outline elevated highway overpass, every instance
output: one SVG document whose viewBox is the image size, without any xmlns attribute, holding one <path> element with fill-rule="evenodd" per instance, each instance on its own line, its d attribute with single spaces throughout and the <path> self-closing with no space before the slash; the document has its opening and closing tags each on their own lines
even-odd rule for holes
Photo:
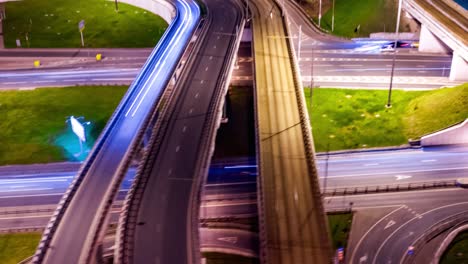
<svg viewBox="0 0 468 264">
<path fill-rule="evenodd" d="M 244 24 L 243 9 L 240 1 L 231 1 L 205 0 L 207 14 L 200 29 L 202 33 L 197 36 L 197 42 L 174 88 L 174 93 L 168 99 L 166 106 L 154 128 L 153 135 L 125 204 L 124 209 L 119 225 L 115 258 L 115 263 L 147 263 L 153 259 L 157 263 L 196 263 L 200 262 L 199 211 L 201 187 L 207 175 L 217 131 L 222 117 L 222 109 Z"/>
<path fill-rule="evenodd" d="M 260 229 L 260 257 L 262 262 L 271 264 L 280 263 L 331 263 L 331 248 L 315 163 L 310 123 L 306 110 L 302 86 L 287 30 L 288 22 L 283 20 L 282 12 L 274 1 L 256 0 L 250 3 L 252 10 L 255 88 L 254 97 L 256 128 L 257 159 L 259 178 L 258 197 Z"/>
<path fill-rule="evenodd" d="M 444 52 L 451 51 L 453 55 L 450 75 L 450 79 L 454 81 L 468 81 L 468 11 L 459 6 L 450 0 L 403 0 L 403 7 L 410 15 L 421 23 L 421 29 L 419 50 L 425 52 Z"/>
</svg>

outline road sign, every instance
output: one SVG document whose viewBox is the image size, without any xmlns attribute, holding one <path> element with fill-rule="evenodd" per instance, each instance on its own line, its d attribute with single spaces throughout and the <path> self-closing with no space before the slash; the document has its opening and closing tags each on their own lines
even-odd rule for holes
<svg viewBox="0 0 468 264">
<path fill-rule="evenodd" d="M 85 142 L 86 140 L 85 130 L 82 124 L 73 116 L 70 117 L 70 118 L 72 129 L 72 130 L 77 136 L 80 140 L 80 141 Z"/>
<path fill-rule="evenodd" d="M 84 46 L 84 42 L 83 31 L 85 27 L 85 22 L 86 21 L 82 20 L 78 23 L 78 27 L 80 32 L 81 40 L 81 44 L 83 48 Z"/>
<path fill-rule="evenodd" d="M 78 27 L 80 32 L 84 30 L 85 26 L 85 22 L 86 21 L 82 20 L 78 23 Z"/>
</svg>

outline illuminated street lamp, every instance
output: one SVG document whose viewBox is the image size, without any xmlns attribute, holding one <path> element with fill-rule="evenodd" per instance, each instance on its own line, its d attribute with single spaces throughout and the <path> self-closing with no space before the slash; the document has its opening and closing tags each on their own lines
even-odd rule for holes
<svg viewBox="0 0 468 264">
<path fill-rule="evenodd" d="M 393 82 L 394 73 L 395 67 L 396 55 L 398 38 L 399 30 L 400 18 L 401 14 L 401 10 L 402 0 L 399 0 L 397 17 L 395 33 L 394 48 L 393 54 L 392 65 L 390 81 L 389 87 L 388 100 L 386 106 L 388 108 L 392 107 L 391 106 L 391 97 Z"/>
</svg>

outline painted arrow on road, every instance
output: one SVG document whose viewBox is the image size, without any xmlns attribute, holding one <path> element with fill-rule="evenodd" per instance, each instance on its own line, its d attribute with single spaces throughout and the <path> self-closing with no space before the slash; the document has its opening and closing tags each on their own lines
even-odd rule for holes
<svg viewBox="0 0 468 264">
<path fill-rule="evenodd" d="M 392 220 L 390 220 L 384 228 L 384 230 L 394 225 L 396 222 Z"/>
<path fill-rule="evenodd" d="M 396 180 L 400 180 L 407 179 L 413 177 L 410 175 L 396 175 L 395 178 L 396 176 Z"/>
</svg>

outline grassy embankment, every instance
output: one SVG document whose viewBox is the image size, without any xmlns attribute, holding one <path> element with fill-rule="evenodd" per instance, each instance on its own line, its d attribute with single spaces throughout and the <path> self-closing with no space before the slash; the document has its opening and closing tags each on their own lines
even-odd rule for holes
<svg viewBox="0 0 468 264">
<path fill-rule="evenodd" d="M 335 15 L 334 32 L 331 31 L 332 19 L 332 0 L 322 0 L 322 14 L 321 27 L 325 30 L 339 36 L 352 38 L 359 37 L 368 37 L 370 33 L 377 32 L 391 32 L 395 30 L 395 26 L 397 11 L 397 1 L 391 0 L 335 0 Z M 319 7 L 318 0 L 298 1 L 309 16 L 318 24 L 318 11 Z M 406 25 L 401 24 L 400 31 L 407 31 Z M 354 31 L 360 25 L 358 32 Z"/>
<path fill-rule="evenodd" d="M 440 262 L 442 264 L 453 264 L 468 263 L 468 230 L 457 235 L 450 245 L 447 250 L 443 255 Z"/>
<path fill-rule="evenodd" d="M 81 87 L 55 88 L 43 88 L 30 91 L 0 91 L 0 115 L 3 119 L 0 123 L 0 137 L 2 142 L 0 146 L 0 165 L 13 164 L 44 163 L 64 160 L 64 152 L 58 147 L 53 144 L 55 137 L 66 128 L 66 118 L 72 115 L 85 117 L 89 121 L 93 122 L 93 136 L 97 137 L 127 89 L 126 86 L 85 86 Z"/>
<path fill-rule="evenodd" d="M 41 233 L 13 233 L 11 234 L 4 234 L 0 235 L 0 259 L 2 264 L 15 264 L 33 255 L 41 237 Z"/>
<path fill-rule="evenodd" d="M 72 1 L 54 0 L 25 0 L 21 1 L 6 2 L 7 19 L 3 21 L 3 28 L 6 48 L 16 47 L 16 39 L 20 39 L 22 47 L 41 48 L 78 48 L 82 46 L 78 29 L 78 22 L 85 19 L 84 39 L 85 47 L 99 48 L 154 47 L 168 25 L 162 18 L 142 9 L 125 4 L 119 2 L 119 12 L 115 12 L 114 1 L 88 0 Z"/>
<path fill-rule="evenodd" d="M 397 1 L 387 0 L 336 0 L 335 5 L 335 24 L 333 34 L 346 37 L 367 37 L 370 33 L 377 32 L 390 32 L 395 30 L 395 26 L 397 10 Z M 324 15 L 322 19 L 322 27 L 331 32 L 332 12 L 331 7 Z M 359 31 L 354 33 L 354 30 L 360 25 Z"/>
<path fill-rule="evenodd" d="M 315 145 L 317 151 L 335 150 L 391 146 L 406 144 L 409 139 L 414 139 L 426 134 L 443 128 L 468 118 L 468 83 L 457 87 L 430 91 L 410 91 L 394 90 L 392 96 L 392 108 L 385 108 L 388 92 L 384 90 L 363 90 L 314 88 L 312 110 L 310 104 L 309 89 L 305 90 L 306 98 L 311 120 Z"/>
</svg>

